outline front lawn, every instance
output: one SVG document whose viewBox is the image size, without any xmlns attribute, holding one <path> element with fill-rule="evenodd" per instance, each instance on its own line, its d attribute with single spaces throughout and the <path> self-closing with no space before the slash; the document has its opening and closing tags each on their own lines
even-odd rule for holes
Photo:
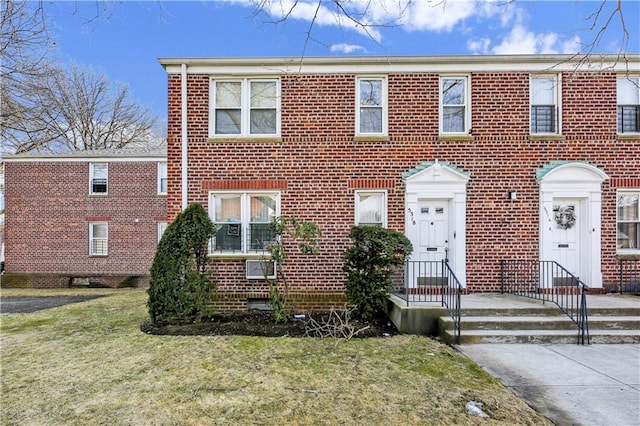
<svg viewBox="0 0 640 426">
<path fill-rule="evenodd" d="M 139 326 L 148 316 L 145 305 L 147 298 L 145 290 L 104 291 L 106 297 L 29 314 L 4 314 L 0 316 L 2 425 L 76 425 L 99 424 L 122 425 L 299 424 L 551 424 L 473 363 L 454 350 L 429 338 L 403 335 L 385 338 L 344 340 L 307 338 L 232 336 L 155 336 L 142 333 Z M 465 404 L 471 400 L 482 402 L 491 417 L 488 421 L 466 414 Z M 21 295 L 21 290 L 2 290 L 2 296 Z M 88 288 L 73 294 L 92 294 Z M 28 295 L 51 294 L 47 291 L 32 292 Z"/>
</svg>

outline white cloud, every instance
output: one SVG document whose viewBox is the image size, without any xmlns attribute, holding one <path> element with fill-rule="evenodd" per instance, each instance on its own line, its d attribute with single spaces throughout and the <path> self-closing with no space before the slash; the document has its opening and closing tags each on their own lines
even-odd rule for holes
<svg viewBox="0 0 640 426">
<path fill-rule="evenodd" d="M 333 52 L 339 52 L 349 54 L 358 51 L 365 51 L 364 47 L 357 45 L 348 44 L 344 43 L 339 43 L 341 44 L 335 44 L 331 46 L 330 50 Z"/>
<path fill-rule="evenodd" d="M 470 38 L 465 45 L 471 53 L 492 54 L 574 53 L 580 50 L 580 37 L 564 38 L 555 32 L 534 32 L 526 25 L 529 18 L 526 10 L 517 3 L 506 0 L 353 0 L 340 2 L 311 0 L 222 0 L 228 2 L 239 3 L 249 7 L 259 7 L 261 12 L 267 14 L 275 20 L 297 20 L 320 26 L 331 26 L 355 31 L 380 43 L 382 42 L 382 30 L 386 27 L 400 27 L 406 31 L 449 32 L 456 30 L 462 34 L 478 32 L 475 26 L 483 29 L 483 35 Z M 331 46 L 331 50 L 348 53 L 363 49 L 359 46 L 344 43 Z M 490 36 L 496 31 L 503 30 L 503 36 Z"/>
</svg>

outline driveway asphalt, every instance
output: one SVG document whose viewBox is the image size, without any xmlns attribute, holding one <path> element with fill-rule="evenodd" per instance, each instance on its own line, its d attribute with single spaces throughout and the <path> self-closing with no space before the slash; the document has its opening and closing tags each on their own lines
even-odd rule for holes
<svg viewBox="0 0 640 426">
<path fill-rule="evenodd" d="M 0 298 L 0 313 L 29 313 L 73 303 L 82 302 L 103 296 L 49 296 L 47 297 L 4 297 Z"/>
<path fill-rule="evenodd" d="M 558 425 L 595 425 L 635 426 L 640 425 L 640 344 L 615 345 L 539 344 L 472 344 L 455 347 L 499 380 L 532 407 Z"/>
</svg>

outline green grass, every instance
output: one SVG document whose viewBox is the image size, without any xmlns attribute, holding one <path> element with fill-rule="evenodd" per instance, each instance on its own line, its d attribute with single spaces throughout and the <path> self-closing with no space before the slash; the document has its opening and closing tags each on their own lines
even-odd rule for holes
<svg viewBox="0 0 640 426">
<path fill-rule="evenodd" d="M 142 290 L 106 291 L 106 297 L 29 314 L 1 314 L 0 319 L 2 425 L 85 425 L 89 424 L 144 425 L 261 424 L 551 424 L 476 365 L 452 349 L 429 338 L 407 335 L 381 339 L 357 339 L 351 340 L 205 336 L 150 336 L 139 331 L 140 324 L 147 318 L 146 293 Z M 492 417 L 488 420 L 468 416 L 464 407 L 469 400 L 482 401 Z M 3 297 L 24 294 L 2 290 Z"/>
</svg>

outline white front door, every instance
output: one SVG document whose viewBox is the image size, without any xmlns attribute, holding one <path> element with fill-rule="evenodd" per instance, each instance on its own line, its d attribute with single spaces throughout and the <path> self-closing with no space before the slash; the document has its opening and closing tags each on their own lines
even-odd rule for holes
<svg viewBox="0 0 640 426">
<path fill-rule="evenodd" d="M 580 276 L 581 270 L 581 245 L 580 247 L 582 218 L 579 199 L 559 198 L 553 198 L 552 233 L 552 249 L 553 259 L 576 276 Z"/>
<path fill-rule="evenodd" d="M 419 202 L 419 247 L 415 248 L 418 252 L 418 260 L 423 261 L 441 261 L 447 257 L 448 247 L 448 200 L 429 200 Z"/>
</svg>

